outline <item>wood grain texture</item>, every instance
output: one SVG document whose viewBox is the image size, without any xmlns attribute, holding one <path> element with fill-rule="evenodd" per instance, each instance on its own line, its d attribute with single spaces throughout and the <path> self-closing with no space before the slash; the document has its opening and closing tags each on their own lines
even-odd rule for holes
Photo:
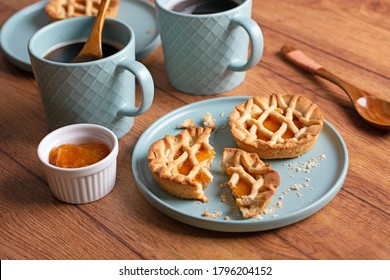
<svg viewBox="0 0 390 280">
<path fill-rule="evenodd" d="M 327 69 L 324 68 L 313 59 L 308 57 L 305 53 L 291 46 L 283 45 L 281 51 L 285 58 L 293 64 L 309 72 L 333 83 L 340 87 L 349 97 L 357 112 L 363 119 L 375 127 L 380 129 L 384 129 L 390 131 L 390 102 L 384 99 L 379 98 L 363 90 L 356 87 L 350 83 L 344 80 Z"/>
<path fill-rule="evenodd" d="M 288 63 L 279 52 L 283 44 L 294 45 L 356 86 L 390 101 L 390 61 L 388 57 L 390 49 L 390 2 L 383 0 L 321 1 L 303 0 L 282 0 L 276 1 L 254 0 L 252 16 L 260 25 L 264 34 L 265 46 L 263 57 L 259 64 L 248 72 L 245 82 L 233 90 L 219 96 L 256 95 L 279 93 L 301 94 L 317 103 L 330 123 L 339 131 L 346 143 L 349 153 L 349 169 L 343 187 L 333 200 L 319 212 L 300 222 L 283 228 L 255 233 L 223 233 L 194 228 L 167 217 L 151 206 L 137 189 L 132 171 L 131 158 L 134 147 L 142 132 L 157 119 L 167 113 L 186 104 L 214 97 L 191 96 L 179 92 L 170 86 L 166 74 L 161 46 L 142 61 L 151 72 L 155 83 L 155 99 L 150 110 L 136 119 L 134 128 L 120 140 L 116 186 L 110 194 L 98 202 L 78 206 L 61 203 L 51 195 L 36 153 L 38 143 L 48 132 L 39 94 L 33 75 L 14 67 L 0 54 L 0 99 L 2 107 L 0 111 L 0 259 L 304 259 L 390 259 L 390 243 L 388 237 L 390 230 L 390 134 L 376 130 L 361 120 L 353 108 L 348 98 L 339 88 Z M 0 2 L 0 26 L 16 11 L 34 2 L 30 0 Z"/>
</svg>

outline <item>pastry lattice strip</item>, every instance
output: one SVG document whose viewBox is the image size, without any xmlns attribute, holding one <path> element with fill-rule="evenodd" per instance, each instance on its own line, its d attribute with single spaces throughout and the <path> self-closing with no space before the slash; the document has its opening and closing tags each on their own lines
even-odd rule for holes
<svg viewBox="0 0 390 280">
<path fill-rule="evenodd" d="M 240 209 L 244 218 L 249 218 L 260 214 L 269 203 L 277 187 L 280 183 L 280 178 L 278 173 L 271 168 L 269 164 L 264 164 L 260 159 L 256 153 L 248 153 L 242 150 L 233 148 L 225 148 L 222 157 L 221 167 L 223 172 L 229 175 L 230 177 L 228 184 L 236 198 L 236 204 Z"/>
<path fill-rule="evenodd" d="M 101 0 L 53 0 L 51 5 L 52 13 L 56 15 L 56 17 L 66 18 L 70 17 L 87 16 L 96 16 L 101 2 Z M 110 7 L 118 5 L 118 0 L 111 0 Z"/>
<path fill-rule="evenodd" d="M 296 109 L 296 107 L 299 96 L 293 96 L 287 104 L 282 95 L 277 94 L 270 96 L 270 102 L 268 103 L 261 99 L 255 98 L 248 100 L 240 118 L 237 120 L 241 125 L 241 129 L 246 136 L 248 142 L 258 139 L 258 135 L 259 133 L 268 137 L 270 144 L 280 143 L 284 143 L 285 139 L 282 137 L 288 129 L 292 131 L 293 135 L 292 139 L 298 140 L 302 134 L 304 134 L 308 127 L 313 124 L 310 118 L 316 107 L 316 104 L 311 104 L 303 113 Z M 282 125 L 274 132 L 268 129 L 264 125 L 264 123 L 270 116 Z M 300 129 L 294 121 L 294 117 L 303 125 Z M 242 124 L 246 123 L 246 127 Z"/>
<path fill-rule="evenodd" d="M 182 197 L 185 198 L 196 198 L 206 202 L 208 200 L 201 191 L 212 181 L 213 177 L 209 169 L 211 163 L 214 156 L 214 150 L 208 141 L 212 129 L 200 127 L 189 127 L 177 135 L 173 136 L 168 135 L 154 144 L 149 153 L 149 165 L 153 173 L 163 180 L 170 181 L 176 188 L 180 188 L 184 185 L 189 188 L 193 187 L 193 191 L 198 193 L 199 197 Z M 175 191 L 173 185 L 169 192 L 174 195 Z"/>
</svg>

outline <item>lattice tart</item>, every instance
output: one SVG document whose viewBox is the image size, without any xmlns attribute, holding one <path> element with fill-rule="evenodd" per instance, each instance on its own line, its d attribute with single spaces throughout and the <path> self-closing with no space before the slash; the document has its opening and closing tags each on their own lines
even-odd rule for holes
<svg viewBox="0 0 390 280">
<path fill-rule="evenodd" d="M 270 165 L 262 162 L 256 153 L 249 153 L 239 149 L 233 148 L 225 148 L 222 155 L 221 164 L 222 171 L 230 176 L 228 184 L 236 199 L 236 204 L 240 209 L 244 218 L 254 217 L 261 213 L 270 201 L 280 183 L 280 178 L 278 173 L 272 169 Z"/>
<path fill-rule="evenodd" d="M 96 16 L 100 5 L 101 0 L 50 0 L 45 7 L 45 11 L 52 20 L 59 20 L 67 18 L 83 16 Z M 107 17 L 115 18 L 117 14 L 120 0 L 111 0 L 110 5 L 107 12 Z"/>
<path fill-rule="evenodd" d="M 286 95 L 276 94 L 268 96 L 259 96 L 251 98 L 235 107 L 230 116 L 230 128 L 234 139 L 239 147 L 245 151 L 257 153 L 262 158 L 268 159 L 279 158 L 290 158 L 299 156 L 310 150 L 315 143 L 323 127 L 323 116 L 321 111 L 318 106 L 308 99 L 304 97 L 296 95 Z"/>
<path fill-rule="evenodd" d="M 207 202 L 207 198 L 204 192 L 204 188 L 214 179 L 209 169 L 215 154 L 214 148 L 209 144 L 209 140 L 212 130 L 211 128 L 205 128 L 197 126 L 190 126 L 175 136 L 168 135 L 163 138 L 156 141 L 150 146 L 148 154 L 149 167 L 156 181 L 161 188 L 170 194 L 177 197 L 185 199 L 194 199 Z"/>
</svg>

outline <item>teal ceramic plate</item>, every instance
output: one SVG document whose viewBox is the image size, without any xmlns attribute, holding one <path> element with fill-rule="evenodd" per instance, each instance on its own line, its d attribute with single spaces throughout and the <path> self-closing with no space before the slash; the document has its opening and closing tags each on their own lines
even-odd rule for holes
<svg viewBox="0 0 390 280">
<path fill-rule="evenodd" d="M 280 173 L 281 183 L 267 209 L 267 213 L 255 218 L 243 219 L 235 205 L 228 187 L 221 187 L 222 184 L 228 181 L 228 177 L 221 172 L 220 166 L 220 158 L 224 147 L 237 147 L 229 130 L 228 119 L 231 112 L 236 105 L 248 99 L 248 97 L 221 97 L 198 102 L 176 109 L 155 122 L 142 134 L 135 147 L 132 158 L 133 172 L 139 189 L 147 200 L 160 211 L 173 218 L 182 222 L 193 226 L 217 231 L 238 232 L 262 231 L 285 226 L 299 221 L 313 214 L 329 203 L 341 188 L 345 179 L 348 167 L 348 153 L 345 143 L 337 131 L 326 121 L 318 140 L 312 149 L 302 156 L 294 159 L 280 160 L 264 160 Z M 152 143 L 168 134 L 175 135 L 182 131 L 176 127 L 184 120 L 191 118 L 195 124 L 202 125 L 202 119 L 208 111 L 216 121 L 217 127 L 210 138 L 210 142 L 216 150 L 216 155 L 211 168 L 214 178 L 205 191 L 209 201 L 204 203 L 176 198 L 162 191 L 154 180 L 148 167 L 147 156 L 149 147 Z M 201 216 L 205 211 L 219 215 L 216 219 Z"/>
<path fill-rule="evenodd" d="M 0 46 L 7 59 L 16 66 L 27 71 L 32 71 L 27 49 L 28 42 L 34 33 L 44 26 L 51 22 L 43 9 L 48 1 L 42 1 L 31 5 L 17 12 L 6 21 L 1 30 L 0 37 Z M 138 0 L 121 0 L 118 12 L 117 19 L 126 23 L 134 30 L 136 39 L 136 58 L 139 60 L 146 56 L 160 44 L 160 40 L 156 18 L 154 5 L 146 1 Z"/>
</svg>

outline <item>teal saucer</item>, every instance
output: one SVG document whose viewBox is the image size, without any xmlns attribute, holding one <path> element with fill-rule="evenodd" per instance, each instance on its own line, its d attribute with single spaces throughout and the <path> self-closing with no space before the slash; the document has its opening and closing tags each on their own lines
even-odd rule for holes
<svg viewBox="0 0 390 280">
<path fill-rule="evenodd" d="M 2 27 L 0 35 L 0 47 L 8 61 L 20 68 L 27 71 L 32 71 L 27 49 L 28 42 L 34 33 L 44 26 L 51 22 L 44 10 L 44 8 L 48 1 L 41 1 L 26 7 L 18 11 L 7 20 Z M 140 0 L 121 0 L 118 12 L 117 19 L 127 23 L 134 31 L 136 39 L 136 59 L 140 60 L 150 53 L 160 44 L 160 40 L 155 12 L 155 6 L 148 2 Z"/>
<path fill-rule="evenodd" d="M 314 147 L 307 153 L 297 158 L 280 160 L 263 160 L 272 166 L 280 175 L 281 183 L 267 209 L 267 213 L 256 218 L 243 219 L 233 200 L 228 187 L 221 187 L 228 179 L 227 175 L 222 173 L 220 167 L 220 158 L 224 147 L 237 147 L 230 132 L 228 119 L 231 112 L 235 106 L 248 99 L 248 97 L 221 97 L 198 102 L 176 109 L 153 123 L 139 138 L 132 155 L 132 167 L 137 186 L 148 202 L 158 210 L 174 219 L 193 226 L 216 231 L 235 232 L 249 232 L 273 229 L 293 224 L 312 215 L 328 204 L 336 195 L 344 183 L 348 167 L 348 154 L 346 146 L 341 136 L 328 121 L 324 121 L 324 127 Z M 208 201 L 207 203 L 201 203 L 197 201 L 185 200 L 174 197 L 161 190 L 153 178 L 148 166 L 147 154 L 149 148 L 152 143 L 168 134 L 175 135 L 182 131 L 177 127 L 182 121 L 191 118 L 195 124 L 201 125 L 203 118 L 208 111 L 216 121 L 217 127 L 210 139 L 210 143 L 214 146 L 216 153 L 211 169 L 214 178 L 205 191 Z M 201 216 L 205 212 L 220 214 L 215 219 Z M 227 198 L 222 202 L 221 197 Z"/>
</svg>

